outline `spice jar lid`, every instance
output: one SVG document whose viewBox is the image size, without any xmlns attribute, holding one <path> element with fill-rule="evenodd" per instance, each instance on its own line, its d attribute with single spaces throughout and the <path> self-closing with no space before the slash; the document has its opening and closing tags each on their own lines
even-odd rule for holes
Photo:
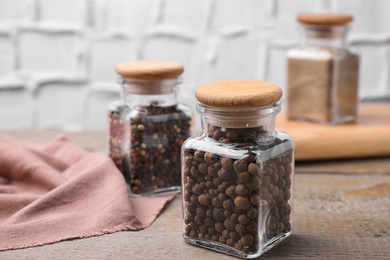
<svg viewBox="0 0 390 260">
<path fill-rule="evenodd" d="M 226 80 L 224 81 L 219 81 L 207 83 L 200 86 L 196 89 L 195 96 L 198 101 L 209 106 L 219 108 L 225 108 L 248 109 L 272 105 L 281 99 L 282 95 L 282 91 L 280 87 L 272 83 L 263 81 L 251 80 Z"/>
<path fill-rule="evenodd" d="M 315 25 L 344 25 L 352 21 L 353 20 L 353 16 L 349 14 L 333 13 L 304 13 L 306 14 L 302 14 L 298 15 L 297 20 L 302 23 L 306 24 Z"/>
<path fill-rule="evenodd" d="M 138 61 L 122 62 L 116 65 L 115 69 L 117 73 L 123 77 L 127 78 L 142 79 L 157 79 L 176 78 L 182 74 L 184 70 L 183 66 L 177 62 L 163 61 L 152 61 L 140 60 Z"/>
</svg>

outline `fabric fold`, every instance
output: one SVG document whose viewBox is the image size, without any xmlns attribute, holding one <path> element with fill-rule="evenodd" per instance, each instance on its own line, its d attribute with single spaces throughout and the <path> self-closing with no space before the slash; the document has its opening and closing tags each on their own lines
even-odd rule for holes
<svg viewBox="0 0 390 260">
<path fill-rule="evenodd" d="M 48 144 L 38 146 L 24 143 L 0 135 L 0 250 L 14 249 L 46 244 L 68 239 L 87 237 L 120 231 L 135 231 L 148 227 L 154 220 L 163 208 L 166 203 L 174 198 L 174 193 L 156 197 L 138 198 L 132 198 L 128 196 L 125 180 L 108 156 L 86 151 L 67 142 L 65 136 L 60 136 Z"/>
</svg>

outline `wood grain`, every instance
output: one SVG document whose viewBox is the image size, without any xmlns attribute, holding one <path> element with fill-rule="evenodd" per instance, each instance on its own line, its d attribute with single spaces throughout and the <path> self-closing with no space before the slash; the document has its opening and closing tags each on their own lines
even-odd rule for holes
<svg viewBox="0 0 390 260">
<path fill-rule="evenodd" d="M 353 160 L 348 160 L 349 173 L 323 173 L 315 170 L 315 163 L 311 162 L 314 171 L 296 174 L 294 185 L 294 196 L 293 235 L 263 255 L 262 259 L 390 259 L 390 196 L 389 192 L 390 176 L 389 172 L 379 173 L 374 172 L 375 167 L 368 167 L 369 173 L 363 172 L 356 174 L 360 167 L 358 163 L 353 171 Z M 226 255 L 190 245 L 185 242 L 181 234 L 181 202 L 179 194 L 172 202 L 168 204 L 161 214 L 149 228 L 138 232 L 119 232 L 90 238 L 70 240 L 38 247 L 0 252 L 0 259 L 238 259 Z M 81 146 L 101 150 L 105 145 L 105 135 L 101 133 L 66 133 L 70 141 Z M 8 132 L 8 134 L 26 141 L 35 142 L 48 141 L 57 134 L 52 131 L 41 132 L 33 131 L 25 132 Z M 332 161 L 328 161 L 325 168 L 332 169 Z M 333 170 L 343 166 L 339 160 Z M 297 162 L 297 171 L 302 164 Z M 321 162 L 314 162 L 321 168 Z M 371 159 L 366 159 L 366 164 Z"/>
<path fill-rule="evenodd" d="M 359 158 L 381 156 L 390 156 L 390 104 L 380 104 L 376 105 L 367 105 L 361 106 L 358 114 L 358 118 L 356 122 L 339 125 L 324 125 L 307 122 L 288 120 L 283 112 L 277 117 L 275 129 L 280 131 L 284 131 L 288 133 L 293 137 L 296 147 L 296 160 L 317 160 L 330 159 L 353 158 Z"/>
</svg>

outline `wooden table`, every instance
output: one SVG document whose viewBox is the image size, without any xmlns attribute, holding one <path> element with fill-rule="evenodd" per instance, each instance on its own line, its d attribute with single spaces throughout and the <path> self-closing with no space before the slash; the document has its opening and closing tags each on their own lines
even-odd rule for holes
<svg viewBox="0 0 390 260">
<path fill-rule="evenodd" d="M 293 235 L 263 255 L 261 259 L 281 258 L 286 259 L 317 258 L 338 259 L 390 259 L 390 157 L 383 158 L 318 162 L 300 162 L 296 164 L 295 187 L 295 201 Z M 229 256 L 187 244 L 181 236 L 181 218 L 180 199 L 178 195 L 164 210 L 150 228 L 137 232 L 120 232 L 89 238 L 66 241 L 38 247 L 0 252 L 0 259 L 238 259 Z M 105 133 L 67 133 L 69 141 L 87 149 L 99 152 L 105 152 Z M 55 137 L 58 132 L 54 131 L 25 131 L 21 132 L 4 132 L 0 134 L 8 134 L 24 141 L 37 142 L 47 141 Z"/>
</svg>

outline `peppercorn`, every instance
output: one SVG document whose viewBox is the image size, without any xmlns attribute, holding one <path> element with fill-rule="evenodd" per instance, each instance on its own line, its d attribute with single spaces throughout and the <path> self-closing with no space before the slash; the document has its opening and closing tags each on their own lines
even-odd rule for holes
<svg viewBox="0 0 390 260">
<path fill-rule="evenodd" d="M 247 194 L 248 190 L 246 186 L 242 184 L 240 184 L 236 186 L 235 193 L 240 196 L 243 196 Z"/>
<path fill-rule="evenodd" d="M 210 204 L 211 197 L 210 194 L 202 193 L 203 194 L 199 195 L 198 200 L 201 205 L 205 205 L 205 206 Z"/>
<path fill-rule="evenodd" d="M 203 191 L 203 190 L 199 184 L 195 184 L 192 189 L 193 193 L 197 194 L 198 195 L 202 193 Z"/>
<path fill-rule="evenodd" d="M 194 218 L 194 220 L 195 224 L 200 225 L 204 224 L 203 223 L 203 218 L 202 218 L 198 215 L 197 214 Z"/>
<path fill-rule="evenodd" d="M 250 163 L 248 166 L 248 172 L 253 175 L 255 176 L 259 176 L 260 174 L 260 169 L 258 165 L 254 163 Z"/>
<path fill-rule="evenodd" d="M 214 196 L 213 198 L 212 196 L 211 202 L 213 206 L 217 207 L 221 207 L 222 206 L 222 202 L 218 199 L 220 198 Z"/>
<path fill-rule="evenodd" d="M 235 223 L 238 223 L 238 219 L 239 215 L 238 213 L 234 213 L 230 216 L 230 220 Z"/>
<path fill-rule="evenodd" d="M 221 222 L 216 222 L 214 228 L 215 226 L 215 230 L 219 233 L 222 233 L 225 228 L 224 229 L 224 224 Z"/>
<path fill-rule="evenodd" d="M 238 236 L 243 236 L 247 231 L 246 227 L 244 225 L 240 224 L 236 224 L 235 229 L 235 231 L 240 235 Z"/>
<path fill-rule="evenodd" d="M 247 168 L 247 164 L 245 160 L 236 160 L 234 163 L 234 171 L 235 169 L 236 173 L 239 173 L 246 170 Z"/>
<path fill-rule="evenodd" d="M 209 165 L 208 170 L 208 174 L 213 177 L 216 177 L 217 175 L 217 170 L 216 170 L 214 165 Z"/>
<path fill-rule="evenodd" d="M 213 226 L 215 222 L 214 221 L 211 217 L 206 217 L 204 220 L 204 224 L 209 227 Z"/>
<path fill-rule="evenodd" d="M 205 163 L 200 163 L 198 167 L 198 171 L 203 174 L 209 173 L 208 172 L 208 165 Z"/>
<path fill-rule="evenodd" d="M 221 163 L 217 162 L 214 164 L 215 171 L 216 169 L 217 173 L 222 167 Z"/>
<path fill-rule="evenodd" d="M 226 180 L 230 178 L 231 176 L 231 174 L 225 169 L 223 168 L 219 170 L 218 173 L 218 177 L 222 178 L 220 179 Z"/>
<path fill-rule="evenodd" d="M 207 234 L 208 232 L 208 227 L 207 226 L 203 224 L 204 225 L 199 226 L 199 231 L 204 234 Z"/>
<path fill-rule="evenodd" d="M 223 208 L 228 210 L 233 208 L 233 203 L 230 199 L 226 199 L 222 204 Z"/>
<path fill-rule="evenodd" d="M 225 190 L 226 195 L 232 198 L 234 198 L 236 195 L 236 187 L 233 185 L 229 187 Z"/>
<path fill-rule="evenodd" d="M 235 231 L 231 231 L 229 235 L 232 240 L 236 242 L 236 240 L 237 242 L 239 238 L 239 234 Z"/>
<path fill-rule="evenodd" d="M 204 159 L 207 164 L 213 164 L 217 162 L 217 156 L 215 154 L 208 152 L 206 152 L 204 156 Z"/>
<path fill-rule="evenodd" d="M 268 186 L 270 183 L 270 177 L 267 175 L 260 175 L 260 179 L 262 180 L 262 185 L 264 186 Z"/>
<path fill-rule="evenodd" d="M 230 218 L 230 216 L 234 213 L 230 210 L 226 209 L 224 211 L 224 215 L 226 218 Z"/>
<path fill-rule="evenodd" d="M 233 239 L 229 238 L 227 239 L 226 240 L 226 244 L 229 246 L 234 246 L 235 242 Z"/>
<path fill-rule="evenodd" d="M 254 207 L 250 207 L 247 212 L 247 216 L 251 219 L 253 219 L 257 216 L 258 212 Z"/>
<path fill-rule="evenodd" d="M 212 135 L 212 138 L 215 140 L 219 140 L 223 135 L 221 131 L 218 129 L 217 130 L 216 129 Z"/>
<path fill-rule="evenodd" d="M 242 214 L 238 217 L 238 221 L 239 223 L 244 225 L 248 223 L 249 221 L 249 219 L 247 215 L 243 214 Z"/>
<path fill-rule="evenodd" d="M 190 233 L 190 237 L 193 238 L 197 238 L 198 237 L 198 233 L 194 230 L 193 229 Z"/>
<path fill-rule="evenodd" d="M 224 227 L 230 231 L 233 231 L 235 228 L 235 224 L 229 219 L 225 219 L 224 222 Z"/>
<path fill-rule="evenodd" d="M 216 207 L 213 210 L 213 218 L 218 221 L 220 221 L 224 219 L 225 219 L 224 214 L 224 210 L 222 208 Z"/>
<path fill-rule="evenodd" d="M 240 239 L 240 244 L 243 246 L 251 246 L 253 244 L 254 240 L 253 236 L 249 234 L 244 236 Z"/>
<path fill-rule="evenodd" d="M 190 226 L 192 230 L 197 230 L 199 227 L 197 224 L 192 221 L 191 221 L 189 225 Z"/>
<path fill-rule="evenodd" d="M 237 139 L 237 134 L 233 131 L 229 131 L 226 135 L 227 139 L 231 142 L 235 142 Z"/>
<path fill-rule="evenodd" d="M 228 239 L 230 236 L 230 231 L 226 229 L 224 231 L 223 229 L 222 236 L 223 237 L 226 239 Z"/>
<path fill-rule="evenodd" d="M 244 210 L 249 208 L 250 206 L 250 201 L 245 197 L 241 196 L 237 196 L 234 201 L 235 206 L 239 209 L 240 209 Z"/>
<path fill-rule="evenodd" d="M 219 185 L 223 183 L 223 179 L 222 179 L 219 177 L 214 177 L 213 180 L 213 184 L 218 187 Z"/>
<path fill-rule="evenodd" d="M 259 177 L 253 177 L 249 179 L 246 184 L 249 189 L 251 190 L 255 190 L 259 188 L 260 188 L 260 187 L 262 183 L 262 182 Z"/>
<path fill-rule="evenodd" d="M 250 179 L 250 175 L 249 172 L 245 171 L 240 173 L 239 173 L 238 177 L 240 181 L 244 183 L 248 181 Z"/>
<path fill-rule="evenodd" d="M 233 170 L 233 164 L 234 164 L 232 159 L 225 157 L 221 159 L 221 164 L 224 170 L 225 169 L 227 171 Z"/>
<path fill-rule="evenodd" d="M 196 150 L 195 154 L 194 152 L 194 159 L 197 161 L 202 162 L 204 157 L 205 152 L 199 150 Z"/>
<path fill-rule="evenodd" d="M 200 203 L 198 201 L 198 197 L 195 195 L 191 195 L 190 199 L 191 203 L 196 205 L 196 204 Z"/>
</svg>

